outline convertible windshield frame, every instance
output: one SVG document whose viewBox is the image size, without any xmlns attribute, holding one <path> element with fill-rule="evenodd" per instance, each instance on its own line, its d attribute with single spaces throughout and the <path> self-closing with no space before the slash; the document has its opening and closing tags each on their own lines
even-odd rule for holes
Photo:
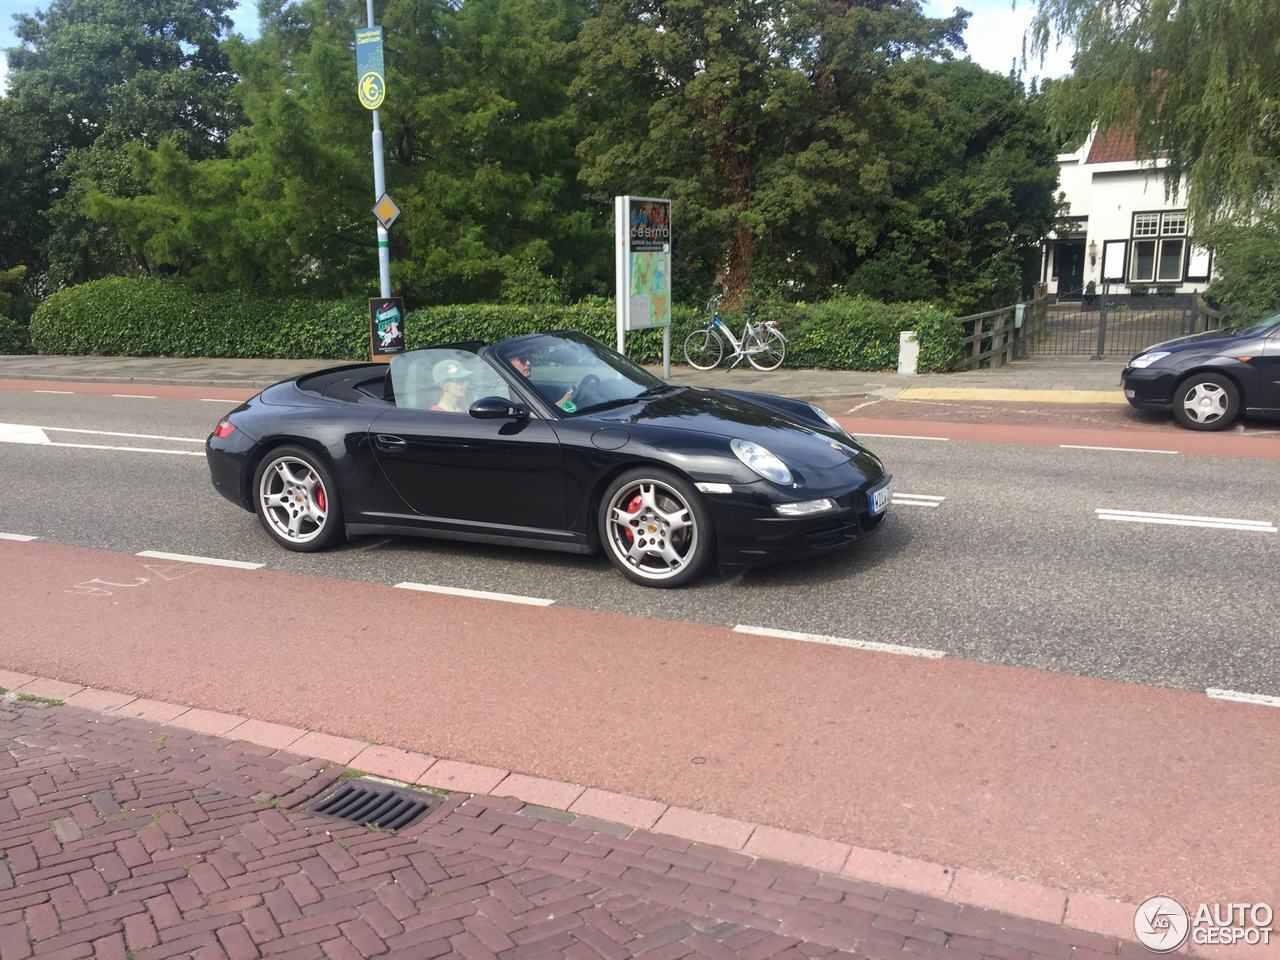
<svg viewBox="0 0 1280 960">
<path fill-rule="evenodd" d="M 595 338 L 577 331 L 553 331 L 513 338 L 494 345 L 487 351 L 505 375 L 510 371 L 528 393 L 537 395 L 542 404 L 557 418 L 570 419 L 638 400 L 668 384 Z M 601 396 L 593 402 L 567 409 L 544 391 L 551 384 L 546 381 L 540 382 L 536 374 L 526 378 L 515 371 L 511 361 L 520 355 L 551 351 L 558 345 L 575 352 L 579 358 L 590 358 L 596 367 L 595 376 L 609 375 L 609 382 L 617 387 L 626 382 L 634 389 L 621 395 Z M 578 385 L 585 374 L 575 373 L 572 378 Z M 556 386 L 565 386 L 569 381 L 559 381 Z M 581 371 L 581 366 L 567 368 Z"/>
</svg>

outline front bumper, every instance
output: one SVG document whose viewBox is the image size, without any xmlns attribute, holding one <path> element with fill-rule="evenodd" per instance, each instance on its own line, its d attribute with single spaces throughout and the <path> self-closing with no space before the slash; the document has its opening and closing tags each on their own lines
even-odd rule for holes
<svg viewBox="0 0 1280 960">
<path fill-rule="evenodd" d="M 1173 408 L 1173 390 L 1176 379 L 1175 371 L 1154 365 L 1146 368 L 1126 367 L 1122 372 L 1121 381 L 1125 396 L 1130 405 L 1138 409 L 1167 411 Z"/>
<path fill-rule="evenodd" d="M 812 516 L 793 518 L 779 517 L 774 510 L 774 503 L 781 502 L 762 485 L 751 484 L 754 489 L 738 488 L 734 494 L 709 497 L 716 527 L 719 563 L 723 566 L 747 566 L 805 558 L 846 548 L 877 531 L 883 524 L 888 512 L 887 507 L 874 517 L 870 512 L 870 492 L 892 479 L 886 475 L 841 493 L 828 492 L 824 494 L 837 502 L 837 509 Z"/>
</svg>

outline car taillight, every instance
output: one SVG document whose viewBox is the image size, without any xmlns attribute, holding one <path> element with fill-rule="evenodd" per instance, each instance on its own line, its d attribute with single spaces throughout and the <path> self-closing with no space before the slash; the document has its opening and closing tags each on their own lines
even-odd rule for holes
<svg viewBox="0 0 1280 960">
<path fill-rule="evenodd" d="M 213 431 L 213 435 L 218 438 L 226 438 L 234 432 L 235 427 L 228 418 L 224 417 L 218 423 Z"/>
</svg>

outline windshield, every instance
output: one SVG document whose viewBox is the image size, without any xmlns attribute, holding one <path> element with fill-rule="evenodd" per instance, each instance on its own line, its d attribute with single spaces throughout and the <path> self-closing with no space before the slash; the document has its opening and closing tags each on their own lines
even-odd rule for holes
<svg viewBox="0 0 1280 960">
<path fill-rule="evenodd" d="M 576 332 L 568 332 L 521 338 L 516 341 L 498 344 L 494 349 L 500 363 L 513 367 L 540 396 L 557 409 L 562 416 L 572 417 L 662 391 L 666 388 L 664 382 L 592 337 Z"/>
</svg>

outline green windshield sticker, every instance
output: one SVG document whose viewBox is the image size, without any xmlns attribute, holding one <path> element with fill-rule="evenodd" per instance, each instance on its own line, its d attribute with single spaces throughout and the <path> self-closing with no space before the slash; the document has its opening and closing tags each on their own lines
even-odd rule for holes
<svg viewBox="0 0 1280 960">
<path fill-rule="evenodd" d="M 571 400 L 563 400 L 557 405 L 566 412 L 571 413 L 576 412 L 576 404 Z"/>
</svg>

